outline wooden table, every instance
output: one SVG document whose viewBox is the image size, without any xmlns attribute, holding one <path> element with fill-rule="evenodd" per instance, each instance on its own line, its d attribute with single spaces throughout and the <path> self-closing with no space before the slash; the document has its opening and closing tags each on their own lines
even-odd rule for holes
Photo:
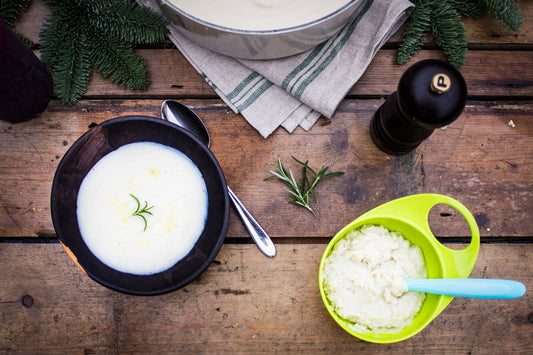
<svg viewBox="0 0 533 355">
<path fill-rule="evenodd" d="M 456 298 L 442 314 L 418 335 L 397 344 L 381 345 L 360 341 L 343 331 L 328 314 L 319 295 L 317 277 L 319 260 L 330 238 L 347 223 L 376 206 L 399 197 L 420 193 L 446 194 L 464 203 L 476 218 L 483 240 L 472 277 L 516 279 L 533 290 L 533 221 L 532 217 L 533 127 L 533 2 L 520 1 L 526 22 L 520 33 L 507 31 L 493 18 L 466 22 L 469 41 L 468 57 L 461 70 L 468 84 L 469 99 L 463 115 L 446 129 L 436 131 L 417 151 L 397 158 L 383 153 L 374 146 L 368 134 L 369 121 L 386 96 L 393 92 L 405 67 L 394 63 L 400 33 L 395 35 L 377 55 L 361 80 L 354 86 L 331 120 L 321 119 L 308 133 L 298 129 L 291 135 L 280 129 L 265 140 L 238 115 L 233 114 L 179 53 L 166 43 L 137 51 L 147 60 L 153 83 L 146 93 L 124 90 L 95 75 L 85 96 L 77 105 L 67 108 L 54 99 L 41 117 L 22 124 L 0 123 L 0 354 L 23 353 L 127 353 L 131 352 L 224 353 L 344 353 L 533 354 L 533 300 L 530 292 L 518 300 L 481 300 Z M 71 144 L 91 126 L 117 116 L 144 115 L 159 117 L 159 105 L 167 98 L 179 99 L 202 116 L 212 136 L 212 150 L 219 161 L 232 188 L 272 236 L 279 253 L 270 260 L 256 248 L 233 209 L 226 241 L 215 261 L 199 279 L 176 292 L 154 297 L 129 296 L 104 288 L 80 272 L 57 241 L 50 216 L 49 202 L 52 178 L 59 161 Z M 289 165 L 291 154 L 317 167 L 324 163 L 346 175 L 323 181 L 318 189 L 317 217 L 290 203 L 281 183 L 263 180 L 278 156 Z M 433 208 L 429 222 L 437 238 L 451 248 L 463 248 L 470 238 L 466 223 L 455 210 Z M 35 40 L 47 8 L 36 0 L 18 28 Z M 408 65 L 424 58 L 443 58 L 431 40 Z"/>
</svg>

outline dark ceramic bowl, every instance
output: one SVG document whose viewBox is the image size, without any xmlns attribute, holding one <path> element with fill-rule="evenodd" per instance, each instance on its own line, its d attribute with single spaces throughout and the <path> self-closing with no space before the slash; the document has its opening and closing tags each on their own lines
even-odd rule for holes
<svg viewBox="0 0 533 355">
<path fill-rule="evenodd" d="M 229 202 L 224 175 L 217 161 L 209 149 L 194 136 L 184 129 L 161 119 L 138 116 L 129 116 L 109 120 L 95 126 L 78 139 L 67 152 L 59 164 L 54 178 L 51 195 L 51 210 L 54 227 L 60 240 L 70 257 L 86 274 L 99 283 L 114 290 L 130 294 L 145 295 L 161 294 L 173 291 L 186 285 L 194 280 L 207 269 L 218 253 L 223 243 L 227 231 L 229 216 Z M 189 254 L 166 271 L 150 275 L 136 275 L 118 271 L 108 266 L 95 257 L 84 242 L 79 230 L 76 211 L 78 191 L 85 176 L 100 159 L 107 154 L 126 144 L 145 141 L 155 142 L 177 149 L 189 157 L 202 173 L 206 184 L 208 197 L 208 215 L 204 229 L 200 237 Z"/>
</svg>

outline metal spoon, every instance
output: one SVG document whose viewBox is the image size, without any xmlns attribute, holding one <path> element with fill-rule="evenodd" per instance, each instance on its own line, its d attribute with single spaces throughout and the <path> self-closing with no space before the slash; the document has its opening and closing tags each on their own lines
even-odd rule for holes
<svg viewBox="0 0 533 355">
<path fill-rule="evenodd" d="M 195 135 L 208 147 L 210 146 L 210 137 L 206 127 L 202 121 L 194 112 L 184 105 L 174 100 L 165 100 L 161 106 L 161 114 L 162 118 L 186 129 Z M 230 188 L 231 187 L 227 186 L 229 197 L 240 216 L 252 238 L 260 250 L 268 257 L 274 257 L 276 253 L 276 248 L 272 241 L 266 232 L 246 208 Z"/>
</svg>

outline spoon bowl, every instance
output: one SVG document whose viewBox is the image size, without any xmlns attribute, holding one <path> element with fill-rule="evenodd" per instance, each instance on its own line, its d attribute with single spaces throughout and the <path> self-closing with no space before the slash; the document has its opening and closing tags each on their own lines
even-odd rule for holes
<svg viewBox="0 0 533 355">
<path fill-rule="evenodd" d="M 210 146 L 210 137 L 207 129 L 202 120 L 197 116 L 195 112 L 191 110 L 184 105 L 176 101 L 170 100 L 166 100 L 161 107 L 161 114 L 162 118 L 179 126 L 187 130 L 195 135 L 208 147 Z"/>
</svg>

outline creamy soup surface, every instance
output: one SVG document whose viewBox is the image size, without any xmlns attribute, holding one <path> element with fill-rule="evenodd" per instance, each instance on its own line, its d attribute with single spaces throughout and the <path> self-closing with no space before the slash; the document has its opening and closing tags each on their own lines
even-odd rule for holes
<svg viewBox="0 0 533 355">
<path fill-rule="evenodd" d="M 229 28 L 245 30 L 268 30 L 290 28 L 317 20 L 334 12 L 352 0 L 170 0 L 169 2 L 190 15 L 210 23 Z"/>
<path fill-rule="evenodd" d="M 193 162 L 178 150 L 152 142 L 140 142 L 125 145 L 103 157 L 91 170 L 84 179 L 79 190 L 77 205 L 77 214 L 80 231 L 85 242 L 93 254 L 105 264 L 119 271 L 133 274 L 146 275 L 163 271 L 171 267 L 189 253 L 203 231 L 207 215 L 208 200 L 206 186 L 201 173 Z M 150 213 L 140 213 L 144 218 L 133 214 L 139 206 L 141 210 L 145 205 Z M 139 205 L 133 196 L 139 200 Z"/>
</svg>

